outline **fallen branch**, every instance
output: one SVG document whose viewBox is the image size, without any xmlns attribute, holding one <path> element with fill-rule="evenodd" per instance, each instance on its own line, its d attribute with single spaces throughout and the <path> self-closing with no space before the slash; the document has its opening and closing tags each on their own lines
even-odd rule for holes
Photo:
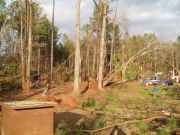
<svg viewBox="0 0 180 135">
<path fill-rule="evenodd" d="M 141 121 L 144 121 L 145 123 L 149 123 L 153 121 L 153 120 L 160 119 L 166 119 L 169 117 L 165 116 L 155 116 L 153 117 L 140 120 L 134 120 L 128 121 L 118 124 L 111 125 L 100 129 L 94 130 L 80 130 L 80 132 L 93 134 L 101 132 L 105 130 L 112 129 L 114 129 L 116 127 L 121 128 L 121 127 L 129 124 L 133 124 L 137 123 Z"/>
</svg>

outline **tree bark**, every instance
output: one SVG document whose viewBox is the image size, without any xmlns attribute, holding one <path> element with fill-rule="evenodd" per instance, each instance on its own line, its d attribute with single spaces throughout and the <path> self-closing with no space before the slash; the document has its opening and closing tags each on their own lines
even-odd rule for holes
<svg viewBox="0 0 180 135">
<path fill-rule="evenodd" d="M 124 36 L 124 40 L 125 40 L 123 44 L 122 45 L 122 67 L 123 69 L 127 67 L 126 66 L 125 63 L 126 65 L 125 60 L 125 45 L 127 44 L 129 35 L 128 28 L 128 21 L 127 16 L 123 16 L 124 26 L 124 33 L 125 31 Z M 126 81 L 126 71 L 124 70 L 122 70 L 122 81 Z"/>
<path fill-rule="evenodd" d="M 115 13 L 113 20 L 113 32 L 112 39 L 111 50 L 110 63 L 110 74 L 112 72 L 113 62 L 113 58 L 114 54 L 113 56 L 114 51 L 115 37 L 116 23 L 117 9 L 117 7 Z"/>
<path fill-rule="evenodd" d="M 32 4 L 32 0 L 28 0 L 28 11 L 29 9 L 28 14 L 28 21 L 27 19 L 28 23 L 28 48 L 27 52 L 28 50 L 27 59 L 27 65 L 26 78 L 27 76 L 26 81 L 26 92 L 29 92 L 31 87 L 31 74 L 30 76 L 31 72 L 31 63 L 32 47 L 32 6 L 31 8 Z"/>
<path fill-rule="evenodd" d="M 98 80 L 98 88 L 101 89 L 103 88 L 103 75 L 104 69 L 105 53 L 105 43 L 106 27 L 106 19 L 107 9 L 106 0 L 103 0 L 103 6 L 104 4 L 103 11 L 103 20 L 102 31 L 101 35 L 100 50 L 100 58 L 99 65 Z"/>
<path fill-rule="evenodd" d="M 74 76 L 74 95 L 77 95 L 77 97 L 80 93 L 80 71 L 81 65 L 80 50 L 80 1 L 82 0 L 76 0 L 76 40 L 75 55 L 75 61 Z"/>
<path fill-rule="evenodd" d="M 92 72 L 93 78 L 96 78 L 97 73 L 96 72 L 96 62 L 97 58 L 96 60 L 97 56 L 97 44 L 95 44 L 93 48 L 94 52 L 93 53 L 93 66 L 92 64 L 93 68 L 92 66 Z"/>
<path fill-rule="evenodd" d="M 20 36 L 20 45 L 21 49 L 20 47 L 21 51 L 20 49 L 21 53 L 21 77 L 22 81 L 21 79 L 22 86 L 22 90 L 25 90 L 25 67 L 24 54 L 23 39 L 23 22 L 22 13 L 21 15 L 20 19 L 21 17 L 21 21 Z"/>
<path fill-rule="evenodd" d="M 90 75 L 90 71 L 89 68 L 90 70 L 89 65 L 89 57 L 90 51 L 90 47 L 89 43 L 87 43 L 87 47 L 86 56 L 86 66 L 87 70 L 86 68 L 87 72 L 87 78 L 85 78 L 89 80 Z"/>
<path fill-rule="evenodd" d="M 41 48 L 39 46 L 38 51 L 38 65 L 37 69 L 38 73 L 38 78 L 40 75 L 40 71 L 41 59 Z"/>
<path fill-rule="evenodd" d="M 51 57 L 50 70 L 50 80 L 52 83 L 53 77 L 53 65 L 54 61 L 53 63 L 54 59 L 53 61 L 54 57 L 54 16 L 55 4 L 55 0 L 53 0 L 52 16 L 52 20 L 51 33 Z"/>
</svg>

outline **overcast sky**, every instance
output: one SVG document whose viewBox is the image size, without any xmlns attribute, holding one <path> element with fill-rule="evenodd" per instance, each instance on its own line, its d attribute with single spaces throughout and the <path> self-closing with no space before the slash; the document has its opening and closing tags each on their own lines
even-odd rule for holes
<svg viewBox="0 0 180 135">
<path fill-rule="evenodd" d="M 118 12 L 121 16 L 122 13 L 126 15 L 128 19 L 129 23 L 129 31 L 131 35 L 134 34 L 141 34 L 151 32 L 156 33 L 156 34 L 160 39 L 165 40 L 175 40 L 178 35 L 180 35 L 180 0 L 119 0 L 118 7 Z M 55 22 L 56 24 L 59 28 L 61 32 L 65 32 L 72 36 L 73 36 L 74 31 L 75 9 L 75 0 L 56 0 L 55 15 Z M 81 20 L 82 24 L 88 23 L 89 19 L 89 18 L 92 14 L 93 6 L 92 0 L 82 0 L 81 7 Z M 51 0 L 35 0 L 40 3 L 48 17 L 51 17 L 51 9 L 52 5 Z M 121 21 L 121 17 L 120 16 L 119 21 Z M 111 7 L 114 8 L 113 4 Z"/>
</svg>

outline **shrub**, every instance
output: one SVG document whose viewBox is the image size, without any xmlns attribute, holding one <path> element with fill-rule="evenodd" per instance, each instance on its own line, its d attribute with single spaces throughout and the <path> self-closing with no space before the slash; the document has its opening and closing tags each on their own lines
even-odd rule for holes
<svg viewBox="0 0 180 135">
<path fill-rule="evenodd" d="M 86 101 L 82 102 L 81 106 L 83 107 L 81 108 L 92 108 L 96 106 L 96 102 L 95 99 L 91 98 L 88 98 Z"/>
<path fill-rule="evenodd" d="M 157 135 L 170 135 L 177 127 L 177 120 L 175 118 L 171 118 L 168 120 L 168 124 L 163 127 L 158 128 L 157 133 Z"/>
<path fill-rule="evenodd" d="M 149 127 L 145 122 L 141 121 L 138 123 L 137 124 L 138 130 L 138 134 L 141 135 L 147 135 Z"/>
<path fill-rule="evenodd" d="M 102 128 L 106 126 L 106 124 L 105 120 L 101 117 L 100 117 L 95 120 L 93 129 L 97 129 Z"/>
<path fill-rule="evenodd" d="M 55 130 L 55 135 L 68 135 L 67 124 L 62 122 L 63 123 L 58 124 L 57 128 Z"/>
</svg>

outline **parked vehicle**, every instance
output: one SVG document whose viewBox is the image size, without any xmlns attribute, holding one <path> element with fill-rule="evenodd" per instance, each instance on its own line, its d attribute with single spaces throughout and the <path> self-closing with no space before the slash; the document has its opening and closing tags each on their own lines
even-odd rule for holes
<svg viewBox="0 0 180 135">
<path fill-rule="evenodd" d="M 157 77 L 152 77 L 154 78 L 146 79 L 144 80 L 143 83 L 145 86 L 160 85 L 168 86 L 173 85 L 173 81 L 169 79 L 163 80 L 164 79 L 160 79 Z"/>
<path fill-rule="evenodd" d="M 171 80 L 163 80 L 161 81 L 162 85 L 168 86 L 173 85 L 173 81 Z"/>
<path fill-rule="evenodd" d="M 147 79 L 148 80 L 144 80 L 144 85 L 147 86 L 156 85 L 160 85 L 161 84 L 161 80 Z"/>
</svg>

